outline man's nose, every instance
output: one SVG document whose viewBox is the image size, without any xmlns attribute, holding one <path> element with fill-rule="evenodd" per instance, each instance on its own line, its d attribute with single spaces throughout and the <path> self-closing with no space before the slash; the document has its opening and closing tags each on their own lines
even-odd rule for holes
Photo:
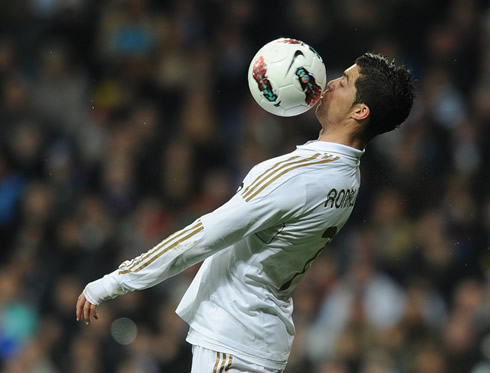
<svg viewBox="0 0 490 373">
<path fill-rule="evenodd" d="M 329 91 L 333 91 L 335 87 L 336 83 L 336 80 L 332 80 L 327 83 L 327 87 Z"/>
</svg>

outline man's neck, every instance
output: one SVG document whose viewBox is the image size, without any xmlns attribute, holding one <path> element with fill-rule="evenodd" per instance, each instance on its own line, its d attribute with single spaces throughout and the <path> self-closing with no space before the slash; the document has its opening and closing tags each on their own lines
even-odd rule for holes
<svg viewBox="0 0 490 373">
<path fill-rule="evenodd" d="M 360 150 L 364 150 L 367 144 L 368 143 L 362 140 L 357 136 L 353 135 L 352 131 L 348 131 L 345 127 L 334 130 L 328 130 L 322 129 L 319 136 L 318 141 L 326 141 L 340 144 L 349 146 Z"/>
</svg>

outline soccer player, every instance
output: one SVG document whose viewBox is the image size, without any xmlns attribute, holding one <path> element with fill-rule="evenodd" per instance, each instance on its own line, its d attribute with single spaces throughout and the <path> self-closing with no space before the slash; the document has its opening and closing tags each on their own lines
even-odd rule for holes
<svg viewBox="0 0 490 373">
<path fill-rule="evenodd" d="M 379 134 L 393 130 L 405 120 L 411 109 L 414 97 L 414 87 L 411 74 L 405 67 L 396 65 L 382 56 L 366 53 L 358 58 L 340 77 L 329 82 L 316 109 L 316 115 L 321 125 L 319 138 L 297 147 L 296 151 L 260 163 L 250 170 L 236 194 L 225 204 L 165 239 L 146 253 L 122 263 L 118 269 L 87 285 L 78 299 L 76 310 L 77 320 L 84 319 L 89 325 L 92 317 L 98 319 L 97 307 L 101 302 L 133 291 L 151 287 L 199 262 L 204 261 L 175 312 L 190 325 L 187 341 L 193 345 L 192 373 L 211 372 L 279 372 L 285 369 L 294 335 L 292 292 L 314 260 L 345 224 L 352 211 L 360 186 L 360 159 L 369 141 Z"/>
</svg>

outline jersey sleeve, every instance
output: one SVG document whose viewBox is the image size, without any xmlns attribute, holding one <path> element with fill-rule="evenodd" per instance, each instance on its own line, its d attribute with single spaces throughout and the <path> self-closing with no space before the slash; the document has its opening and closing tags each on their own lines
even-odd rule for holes
<svg viewBox="0 0 490 373">
<path fill-rule="evenodd" d="M 89 302 L 96 305 L 105 300 L 114 298 L 130 291 L 148 288 L 153 286 L 199 262 L 249 235 L 287 221 L 300 215 L 304 208 L 305 202 L 305 192 L 302 183 L 282 183 L 257 197 L 250 200 L 244 197 L 243 193 L 238 192 L 226 203 L 212 212 L 201 217 L 185 228 L 173 234 L 148 251 L 133 259 L 123 262 L 118 269 L 100 279 L 88 284 L 84 291 L 85 296 Z"/>
</svg>

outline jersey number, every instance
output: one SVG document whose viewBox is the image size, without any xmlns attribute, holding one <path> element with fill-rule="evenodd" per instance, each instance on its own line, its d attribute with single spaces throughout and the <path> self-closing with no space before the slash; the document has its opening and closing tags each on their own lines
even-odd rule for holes
<svg viewBox="0 0 490 373">
<path fill-rule="evenodd" d="M 337 227 L 333 226 L 335 227 L 330 227 L 326 229 L 322 235 L 322 237 L 327 239 L 324 246 L 315 253 L 315 255 L 306 262 L 304 267 L 302 271 L 298 272 L 297 272 L 292 276 L 290 280 L 289 280 L 280 287 L 281 291 L 285 290 L 290 287 L 291 283 L 299 276 L 303 275 L 309 267 L 310 265 L 319 255 L 326 247 L 331 241 L 333 239 L 337 232 Z"/>
</svg>

